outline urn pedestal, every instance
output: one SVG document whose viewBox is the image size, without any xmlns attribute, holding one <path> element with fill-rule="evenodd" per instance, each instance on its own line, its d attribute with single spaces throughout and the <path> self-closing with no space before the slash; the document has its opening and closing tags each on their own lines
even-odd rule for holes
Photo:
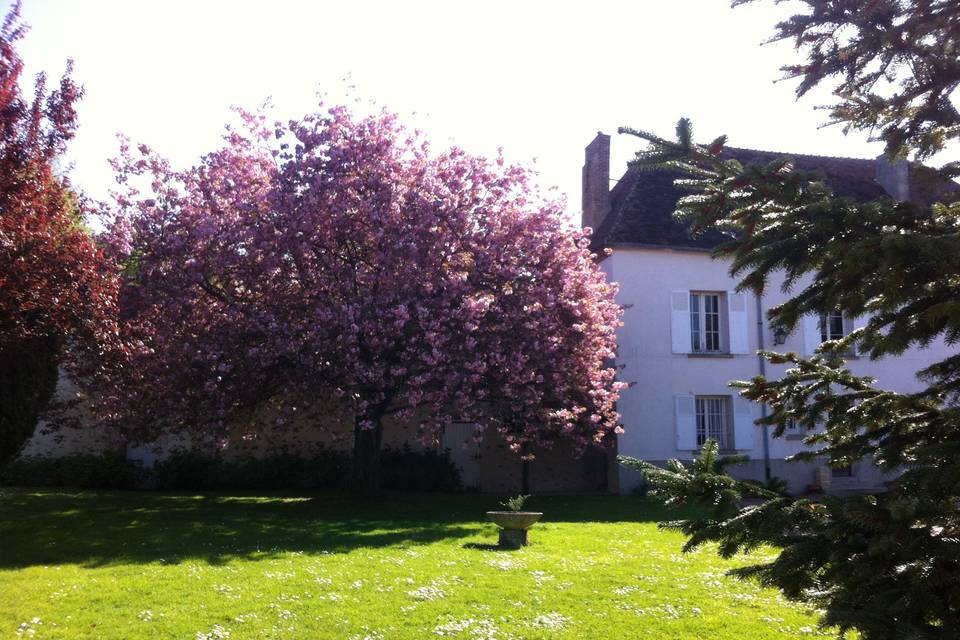
<svg viewBox="0 0 960 640">
<path fill-rule="evenodd" d="M 543 516 L 542 512 L 491 511 L 487 513 L 488 518 L 500 527 L 499 538 L 499 546 L 503 548 L 517 549 L 528 544 L 527 530 Z"/>
</svg>

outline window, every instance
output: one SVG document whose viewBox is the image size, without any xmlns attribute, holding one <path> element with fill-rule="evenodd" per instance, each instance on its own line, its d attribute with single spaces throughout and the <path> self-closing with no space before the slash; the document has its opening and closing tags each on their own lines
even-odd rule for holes
<svg viewBox="0 0 960 640">
<path fill-rule="evenodd" d="M 845 322 L 842 313 L 838 311 L 820 315 L 820 324 L 821 342 L 843 338 L 846 334 L 845 329 Z"/>
<path fill-rule="evenodd" d="M 854 477 L 852 465 L 844 465 L 842 466 L 837 466 L 831 467 L 831 473 L 832 477 L 837 478 L 850 478 Z"/>
<path fill-rule="evenodd" d="M 690 306 L 691 348 L 693 353 L 718 352 L 722 351 L 721 340 L 721 293 L 708 293 L 690 292 Z"/>
<path fill-rule="evenodd" d="M 784 432 L 785 439 L 802 439 L 805 435 L 805 429 L 796 419 L 788 419 Z"/>
<path fill-rule="evenodd" d="M 730 412 L 729 408 L 730 398 L 725 396 L 697 396 L 695 400 L 696 412 L 696 440 L 698 448 L 708 439 L 716 440 L 722 450 L 730 450 Z"/>
<path fill-rule="evenodd" d="M 698 395 L 678 394 L 674 398 L 676 446 L 678 451 L 690 452 L 701 449 L 706 439 L 715 439 L 723 451 L 747 451 L 753 449 L 756 432 L 753 411 L 754 405 L 748 400 L 740 396 L 720 395 Z"/>
<path fill-rule="evenodd" d="M 857 328 L 869 320 L 869 315 L 856 318 L 847 315 L 838 310 L 824 313 L 813 313 L 805 314 L 802 319 L 802 327 L 805 355 L 813 355 L 822 344 L 827 341 L 834 341 L 846 338 Z M 851 348 L 839 353 L 843 358 L 857 358 L 857 348 Z"/>
<path fill-rule="evenodd" d="M 746 293 L 732 291 L 672 290 L 670 294 L 670 348 L 672 353 L 693 356 L 722 357 L 751 353 Z"/>
</svg>

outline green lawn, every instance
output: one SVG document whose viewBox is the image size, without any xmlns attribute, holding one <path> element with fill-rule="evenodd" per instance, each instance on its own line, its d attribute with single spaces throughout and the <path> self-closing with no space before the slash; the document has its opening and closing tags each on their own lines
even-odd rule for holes
<svg viewBox="0 0 960 640">
<path fill-rule="evenodd" d="M 287 638 L 655 638 L 764 639 L 826 634 L 816 628 L 816 615 L 783 601 L 776 592 L 726 577 L 724 571 L 749 560 L 721 561 L 710 549 L 682 555 L 680 535 L 659 531 L 655 521 L 666 516 L 660 508 L 642 499 L 606 497 L 535 497 L 528 506 L 545 511 L 545 521 L 531 529 L 531 546 L 518 551 L 493 550 L 497 530 L 482 515 L 498 502 L 491 496 L 394 495 L 380 501 L 358 504 L 335 492 L 296 497 L 0 490 L 0 638 Z"/>
</svg>

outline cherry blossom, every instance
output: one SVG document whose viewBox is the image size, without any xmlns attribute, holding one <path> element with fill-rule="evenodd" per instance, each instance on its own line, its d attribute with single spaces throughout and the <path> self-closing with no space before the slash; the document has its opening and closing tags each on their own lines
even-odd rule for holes
<svg viewBox="0 0 960 640">
<path fill-rule="evenodd" d="M 622 311 L 613 299 L 616 292 L 589 251 L 589 230 L 572 230 L 562 221 L 563 203 L 538 192 L 529 169 L 471 155 L 457 148 L 435 153 L 422 135 L 406 130 L 390 112 L 361 117 L 336 105 L 287 124 L 269 123 L 265 114 L 240 111 L 243 127 L 227 127 L 223 145 L 189 169 L 177 170 L 149 148 L 124 142 L 115 166 L 120 187 L 110 212 L 109 247 L 125 267 L 121 319 L 126 361 L 98 379 L 97 414 L 134 438 L 148 440 L 163 432 L 185 430 L 212 439 L 224 437 L 235 424 L 248 424 L 268 405 L 281 428 L 322 400 L 335 399 L 354 415 L 354 482 L 357 487 L 375 488 L 385 418 L 413 421 L 428 444 L 454 419 L 476 421 L 479 429 L 495 429 L 513 450 L 527 455 L 564 437 L 578 448 L 609 443 L 620 422 L 614 406 L 622 387 L 611 365 Z"/>
</svg>

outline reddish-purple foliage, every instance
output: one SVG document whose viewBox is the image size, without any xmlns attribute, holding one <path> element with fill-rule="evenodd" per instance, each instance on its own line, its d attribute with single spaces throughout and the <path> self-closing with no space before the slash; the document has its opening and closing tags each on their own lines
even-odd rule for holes
<svg viewBox="0 0 960 640">
<path fill-rule="evenodd" d="M 55 172 L 54 164 L 75 132 L 76 122 L 75 104 L 83 92 L 71 79 L 69 67 L 56 88 L 48 92 L 44 74 L 37 78 L 32 96 L 24 96 L 21 89 L 23 64 L 15 46 L 26 30 L 19 22 L 19 5 L 15 3 L 0 27 L 0 463 L 16 453 L 35 428 L 37 417 L 54 391 L 58 363 L 75 372 L 92 373 L 103 361 L 100 353 L 115 349 L 117 279 L 83 224 L 81 208 L 66 179 Z"/>
<path fill-rule="evenodd" d="M 39 75 L 31 98 L 21 95 L 23 63 L 14 46 L 26 31 L 19 23 L 19 2 L 9 11 L 0 30 L 0 350 L 37 339 L 68 339 L 67 348 L 96 344 L 113 333 L 112 314 L 116 283 L 104 269 L 102 254 L 83 227 L 80 206 L 64 178 L 55 174 L 54 163 L 74 134 L 76 123 L 74 104 L 83 92 L 70 78 L 70 67 L 55 90 L 47 92 L 45 75 Z"/>
<path fill-rule="evenodd" d="M 116 166 L 123 189 L 110 236 L 112 247 L 127 261 L 129 278 L 122 297 L 124 337 L 130 349 L 129 364 L 98 384 L 107 389 L 100 406 L 106 417 L 149 439 L 160 429 L 188 429 L 217 438 L 269 403 L 282 423 L 319 398 L 336 397 L 355 414 L 356 483 L 376 485 L 376 460 L 385 416 L 417 421 L 426 441 L 454 418 L 469 418 L 499 431 L 515 451 L 567 437 L 579 447 L 606 442 L 619 424 L 615 404 L 621 385 L 606 361 L 613 356 L 621 312 L 614 300 L 615 291 L 589 253 L 587 233 L 564 228 L 560 204 L 535 193 L 526 170 L 451 150 L 434 155 L 422 137 L 403 129 L 389 113 L 360 118 L 338 106 L 287 124 L 269 127 L 262 115 L 241 112 L 246 127 L 227 131 L 226 144 L 187 171 L 176 171 L 149 149 L 124 147 Z"/>
</svg>

